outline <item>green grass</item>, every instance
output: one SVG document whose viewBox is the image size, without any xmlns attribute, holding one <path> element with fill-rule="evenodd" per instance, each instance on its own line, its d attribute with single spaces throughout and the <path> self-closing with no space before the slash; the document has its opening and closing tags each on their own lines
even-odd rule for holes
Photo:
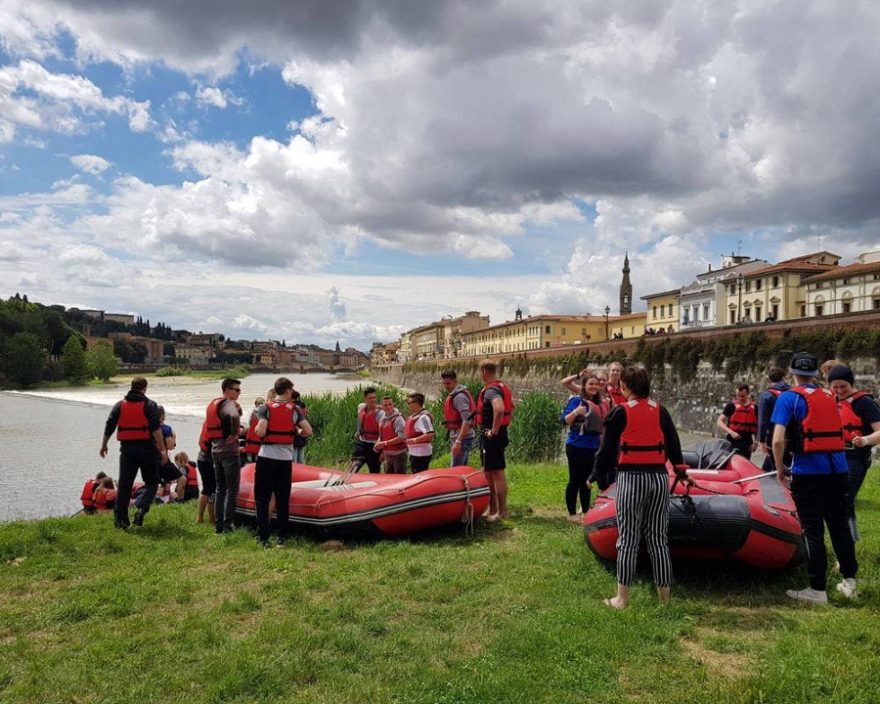
<svg viewBox="0 0 880 704">
<path fill-rule="evenodd" d="M 614 591 L 614 573 L 588 554 L 579 529 L 564 520 L 561 496 L 566 474 L 560 465 L 512 466 L 510 474 L 513 517 L 505 525 L 479 526 L 473 539 L 456 532 L 405 540 L 346 544 L 344 550 L 326 551 L 318 541 L 300 536 L 285 550 L 260 551 L 246 531 L 220 538 L 193 522 L 194 506 L 161 507 L 148 515 L 145 527 L 124 534 L 113 531 L 109 515 L 0 525 L 0 702 L 27 702 L 329 702 L 549 702 L 864 703 L 880 701 L 880 631 L 877 627 L 880 568 L 880 482 L 876 465 L 860 495 L 862 595 L 856 604 L 843 603 L 835 593 L 828 608 L 808 608 L 787 602 L 783 589 L 804 586 L 804 570 L 776 575 L 757 574 L 719 565 L 678 567 L 672 607 L 661 609 L 647 581 L 637 585 L 630 611 L 610 612 L 600 601 Z"/>
</svg>

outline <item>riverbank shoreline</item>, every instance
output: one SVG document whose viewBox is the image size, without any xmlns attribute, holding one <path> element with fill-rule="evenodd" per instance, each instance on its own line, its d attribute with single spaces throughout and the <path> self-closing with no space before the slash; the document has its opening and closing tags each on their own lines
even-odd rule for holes
<svg viewBox="0 0 880 704">
<path fill-rule="evenodd" d="M 880 500 L 880 482 L 875 465 L 860 495 L 860 598 L 846 603 L 831 588 L 829 607 L 809 609 L 790 602 L 783 592 L 805 585 L 805 571 L 760 573 L 718 563 L 676 563 L 672 606 L 660 609 L 648 575 L 638 577 L 629 611 L 613 612 L 601 603 L 614 589 L 614 571 L 586 550 L 581 529 L 565 520 L 562 493 L 567 476 L 562 465 L 509 466 L 512 518 L 500 524 L 477 523 L 473 538 L 456 529 L 399 540 L 325 542 L 297 534 L 284 549 L 260 550 L 248 529 L 218 538 L 208 524 L 196 525 L 194 503 L 156 507 L 139 530 L 115 531 L 109 514 L 0 524 L 0 699 L 9 704 L 43 701 L 160 701 L 176 704 L 235 702 L 339 704 L 402 701 L 414 704 L 442 702 L 601 702 L 661 701 L 676 704 L 770 701 L 780 704 L 868 704 L 880 699 L 877 671 L 880 640 L 871 616 L 880 608 L 880 520 L 874 507 Z"/>
</svg>

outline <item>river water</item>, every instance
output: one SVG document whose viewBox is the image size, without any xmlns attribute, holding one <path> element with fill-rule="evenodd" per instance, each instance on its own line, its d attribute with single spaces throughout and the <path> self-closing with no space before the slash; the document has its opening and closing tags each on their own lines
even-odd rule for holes
<svg viewBox="0 0 880 704">
<path fill-rule="evenodd" d="M 98 456 L 104 424 L 111 407 L 130 387 L 126 384 L 27 392 L 0 392 L 0 522 L 74 514 L 80 507 L 79 496 L 85 480 L 102 470 L 115 478 L 118 470 L 117 443 L 111 439 L 110 452 L 104 460 Z M 168 422 L 176 431 L 178 451 L 184 451 L 194 459 L 198 452 L 197 442 L 205 407 L 210 400 L 220 395 L 220 382 L 199 380 L 183 377 L 150 379 L 147 395 L 165 407 Z M 343 393 L 350 388 L 367 382 L 361 377 L 324 374 L 288 375 L 302 394 Z M 243 379 L 240 403 L 247 413 L 251 409 L 257 396 L 264 396 L 278 376 L 274 374 L 253 374 Z"/>
</svg>

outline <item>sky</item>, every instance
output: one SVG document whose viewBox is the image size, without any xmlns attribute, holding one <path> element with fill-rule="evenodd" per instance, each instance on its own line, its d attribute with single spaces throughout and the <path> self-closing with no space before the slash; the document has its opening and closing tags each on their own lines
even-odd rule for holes
<svg viewBox="0 0 880 704">
<path fill-rule="evenodd" d="M 519 306 L 527 314 L 616 312 L 623 254 L 629 250 L 635 297 L 682 286 L 730 251 L 774 261 L 824 248 L 850 259 L 880 245 L 880 4 L 865 0 L 708 2 L 507 0 L 415 2 L 367 0 L 151 0 L 0 0 L 0 296 L 26 292 L 31 300 L 138 314 L 177 327 L 243 338 L 360 346 L 396 339 L 403 330 L 473 309 L 504 323 Z"/>
</svg>

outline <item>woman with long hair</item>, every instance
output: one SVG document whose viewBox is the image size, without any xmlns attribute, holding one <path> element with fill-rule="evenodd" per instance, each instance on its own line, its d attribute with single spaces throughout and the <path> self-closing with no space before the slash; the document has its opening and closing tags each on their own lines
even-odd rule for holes
<svg viewBox="0 0 880 704">
<path fill-rule="evenodd" d="M 602 386 L 596 374 L 585 370 L 580 379 L 581 383 L 579 393 L 570 398 L 560 416 L 561 421 L 568 429 L 565 446 L 569 472 L 569 479 L 565 492 L 565 497 L 569 521 L 578 522 L 577 500 L 579 496 L 582 511 L 588 511 L 590 499 L 589 477 L 592 473 L 595 455 L 600 445 L 603 423 L 611 405 L 604 395 Z"/>
</svg>

